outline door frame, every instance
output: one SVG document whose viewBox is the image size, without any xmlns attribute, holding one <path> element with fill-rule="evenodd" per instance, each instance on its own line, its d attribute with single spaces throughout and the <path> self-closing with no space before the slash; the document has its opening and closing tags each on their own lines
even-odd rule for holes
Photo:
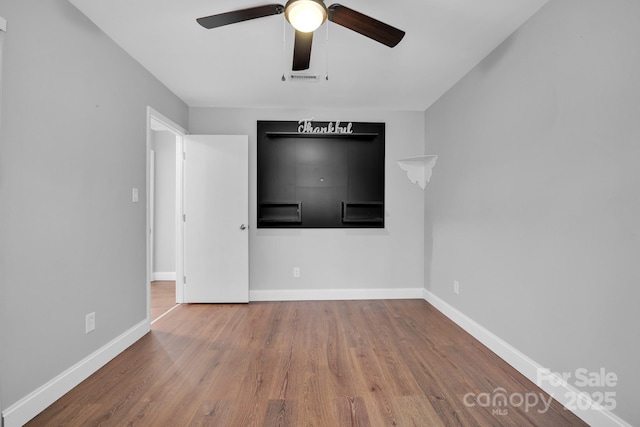
<svg viewBox="0 0 640 427">
<path fill-rule="evenodd" d="M 171 133 L 175 136 L 176 142 L 176 221 L 176 303 L 184 303 L 184 252 L 183 237 L 184 233 L 183 210 L 183 148 L 184 144 L 183 137 L 189 133 L 185 129 L 148 105 L 146 121 L 146 196 L 146 255 L 147 281 L 146 285 L 147 299 L 147 320 L 151 320 L 151 296 L 150 287 L 153 276 L 152 253 L 154 249 L 152 245 L 152 198 L 151 192 L 152 176 L 152 144 L 154 136 L 153 131 L 166 131 Z"/>
<path fill-rule="evenodd" d="M 149 203 L 149 215 L 148 213 L 149 221 L 148 231 L 149 233 L 149 247 L 150 249 L 149 254 L 150 282 L 154 280 L 155 278 L 153 274 L 153 267 L 155 260 L 155 197 L 156 193 L 155 178 L 155 150 L 150 148 L 149 157 L 149 189 L 148 193 Z"/>
</svg>

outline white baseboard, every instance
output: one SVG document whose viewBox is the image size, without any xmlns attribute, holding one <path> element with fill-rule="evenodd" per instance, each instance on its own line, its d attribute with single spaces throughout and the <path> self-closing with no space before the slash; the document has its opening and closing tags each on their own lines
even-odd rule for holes
<svg viewBox="0 0 640 427">
<path fill-rule="evenodd" d="M 580 391 L 567 382 L 557 381 L 555 386 L 546 381 L 540 385 L 538 378 L 538 373 L 547 369 L 531 359 L 455 308 L 429 291 L 424 290 L 424 299 L 517 370 L 531 381 L 535 383 L 542 389 L 560 403 L 566 406 L 570 400 L 575 401 L 575 396 L 580 395 Z M 573 413 L 592 426 L 613 427 L 630 427 L 632 426 L 608 410 L 603 409 L 590 399 L 588 402 L 584 401 L 579 406 L 589 409 L 570 409 Z"/>
<path fill-rule="evenodd" d="M 152 281 L 175 281 L 176 279 L 176 272 L 153 272 L 152 275 Z"/>
<path fill-rule="evenodd" d="M 149 320 L 144 320 L 56 377 L 6 409 L 2 413 L 3 427 L 20 427 L 37 415 L 58 399 L 91 375 L 147 333 L 150 329 Z"/>
<path fill-rule="evenodd" d="M 294 289 L 270 290 L 249 290 L 249 301 L 295 301 L 318 300 L 355 300 L 378 299 L 420 299 L 424 298 L 423 294 L 424 288 L 403 288 L 397 289 L 386 288 L 382 289 L 314 289 L 310 290 Z"/>
</svg>

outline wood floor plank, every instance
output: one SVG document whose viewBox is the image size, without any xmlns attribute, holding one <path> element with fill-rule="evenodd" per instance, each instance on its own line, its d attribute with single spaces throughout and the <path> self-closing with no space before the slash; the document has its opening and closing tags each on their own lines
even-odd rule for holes
<svg viewBox="0 0 640 427">
<path fill-rule="evenodd" d="M 385 381 L 391 384 L 393 395 L 414 395 L 420 392 L 420 388 L 413 377 L 407 369 L 403 359 L 403 355 L 406 351 L 405 344 L 400 340 L 396 330 L 393 327 L 393 320 L 389 315 L 385 301 L 372 301 L 370 317 L 367 319 L 372 331 L 376 334 L 366 337 L 366 341 L 373 351 L 375 358 L 379 363 L 380 375 L 384 377 Z"/>
<path fill-rule="evenodd" d="M 175 281 L 152 281 L 150 286 L 151 296 L 151 302 L 150 313 L 152 321 L 156 319 L 176 305 Z"/>
<path fill-rule="evenodd" d="M 237 304 L 201 304 L 181 305 L 154 323 L 152 331 L 29 422 L 28 426 L 244 426 L 511 426 L 586 426 L 582 421 L 555 401 L 548 407 L 525 408 L 521 405 L 489 406 L 477 398 L 481 393 L 492 395 L 502 390 L 512 396 L 537 393 L 548 398 L 541 390 L 423 300 L 373 300 L 369 301 L 314 301 Z"/>
<path fill-rule="evenodd" d="M 426 396 L 400 396 L 395 398 L 395 403 L 399 410 L 400 425 L 407 426 L 420 426 L 439 427 L 447 425 L 443 419 L 439 418 L 435 410 Z"/>
<path fill-rule="evenodd" d="M 296 414 L 297 402 L 296 400 L 286 399 L 274 399 L 268 401 L 266 414 L 263 423 L 263 427 L 297 427 L 297 418 Z"/>
<path fill-rule="evenodd" d="M 126 417 L 126 424 L 129 425 L 139 427 L 153 427 L 157 425 L 156 420 L 158 414 L 163 404 L 160 402 L 152 402 L 138 401 L 130 410 Z M 121 421 L 117 420 L 116 425 Z"/>
<path fill-rule="evenodd" d="M 366 427 L 371 426 L 366 406 L 363 397 L 350 397 L 342 397 L 335 400 L 338 416 L 338 426 L 345 427 Z"/>
<path fill-rule="evenodd" d="M 203 401 L 194 415 L 189 425 L 190 427 L 221 426 L 230 425 L 227 420 L 233 404 L 231 401 L 226 400 L 224 401 Z"/>
<path fill-rule="evenodd" d="M 353 357 L 356 368 L 355 376 L 357 381 L 357 387 L 356 391 L 364 400 L 367 406 L 376 413 L 374 419 L 381 420 L 384 425 L 398 425 L 397 414 L 397 410 L 393 403 L 393 388 L 391 384 L 386 381 L 381 368 L 373 350 L 369 348 L 368 342 L 361 337 L 359 346 L 353 350 Z"/>
</svg>

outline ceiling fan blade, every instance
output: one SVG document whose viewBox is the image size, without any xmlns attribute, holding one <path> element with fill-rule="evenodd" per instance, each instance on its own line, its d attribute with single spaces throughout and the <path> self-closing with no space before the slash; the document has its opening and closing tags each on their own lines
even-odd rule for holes
<svg viewBox="0 0 640 427">
<path fill-rule="evenodd" d="M 328 19 L 333 22 L 363 35 L 390 47 L 394 47 L 401 41 L 405 34 L 405 32 L 361 13 L 340 4 L 334 4 L 328 7 Z"/>
<path fill-rule="evenodd" d="M 299 71 L 308 69 L 310 65 L 310 59 L 313 36 L 313 32 L 304 33 L 296 30 L 295 34 L 294 45 L 293 62 L 292 71 Z"/>
<path fill-rule="evenodd" d="M 284 13 L 284 6 L 277 4 L 269 4 L 250 8 L 237 10 L 229 12 L 198 18 L 196 21 L 205 28 L 210 29 L 244 21 L 273 15 Z"/>
</svg>

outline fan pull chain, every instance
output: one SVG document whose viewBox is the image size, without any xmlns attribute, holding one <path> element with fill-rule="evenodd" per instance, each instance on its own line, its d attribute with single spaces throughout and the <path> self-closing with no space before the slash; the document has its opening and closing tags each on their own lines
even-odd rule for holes
<svg viewBox="0 0 640 427">
<path fill-rule="evenodd" d="M 281 79 L 284 83 L 286 80 L 285 74 L 286 72 L 286 24 L 285 19 L 282 19 L 283 25 L 283 34 L 282 55 L 282 65 L 283 73 Z"/>
<path fill-rule="evenodd" d="M 325 23 L 326 27 L 326 45 L 325 43 L 326 49 L 326 71 L 325 80 L 328 81 L 329 79 L 329 23 L 328 21 Z"/>
</svg>

